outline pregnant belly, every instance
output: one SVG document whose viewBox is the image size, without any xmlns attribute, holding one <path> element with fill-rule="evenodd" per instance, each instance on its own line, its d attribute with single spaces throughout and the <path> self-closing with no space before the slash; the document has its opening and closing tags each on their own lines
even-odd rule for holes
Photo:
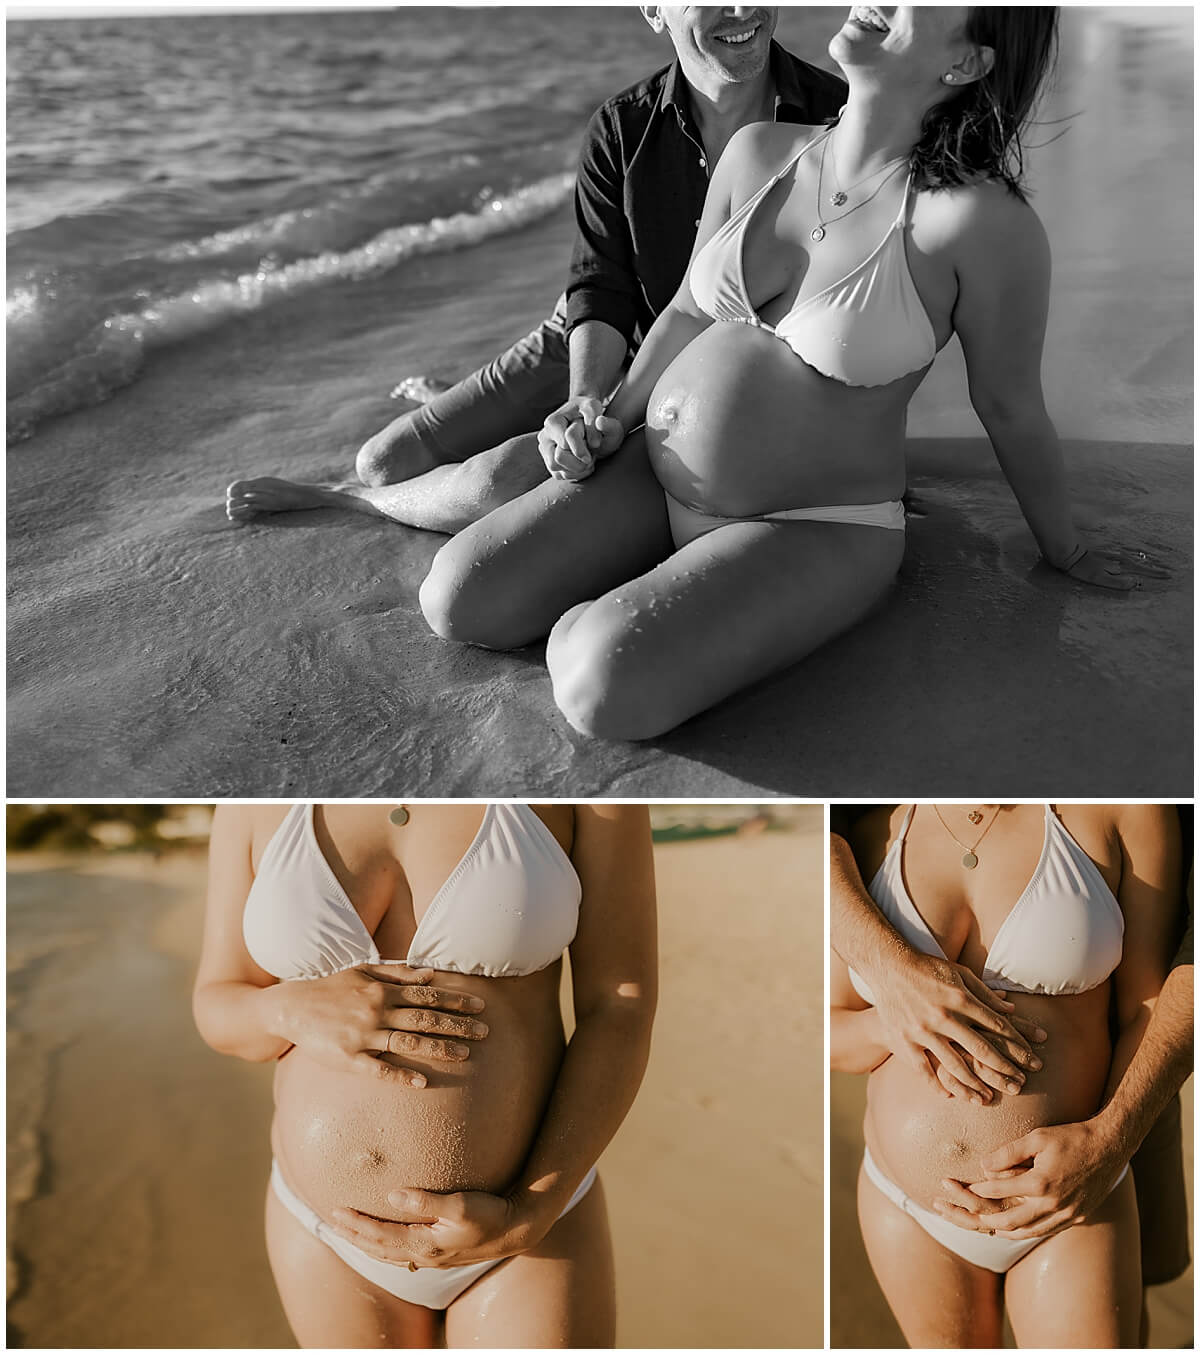
<svg viewBox="0 0 1200 1355">
<path fill-rule="evenodd" d="M 277 1065 L 272 1145 L 285 1179 L 323 1218 L 335 1207 L 349 1207 L 384 1218 L 395 1216 L 385 1197 L 389 1191 L 409 1186 L 439 1192 L 471 1190 L 504 1191 L 520 1171 L 540 1125 L 565 1047 L 558 1002 L 559 965 L 520 980 L 446 976 L 443 984 L 484 997 L 489 1034 L 482 1042 L 472 1042 L 470 1059 L 458 1064 L 435 1063 L 410 1057 L 390 1060 L 426 1073 L 428 1086 L 416 1090 L 359 1072 L 338 1072 L 294 1049 Z"/>
<path fill-rule="evenodd" d="M 647 405 L 646 439 L 652 468 L 666 492 L 684 504 L 723 516 L 747 516 L 782 509 L 834 503 L 876 502 L 899 497 L 904 488 L 904 411 L 917 379 L 873 389 L 846 387 L 818 374 L 768 331 L 739 323 L 714 323 L 689 344 L 662 374 Z"/>
<path fill-rule="evenodd" d="M 1042 1071 L 1028 1074 L 1024 1089 L 1017 1095 L 998 1094 L 991 1104 L 983 1106 L 937 1095 L 906 1065 L 893 1056 L 869 1078 L 865 1137 L 871 1153 L 885 1174 L 918 1204 L 928 1208 L 941 1194 L 941 1179 L 977 1180 L 984 1176 L 980 1160 L 991 1152 L 1038 1127 L 1077 1121 L 1089 1117 L 1099 1106 L 1112 1058 L 1107 1025 L 1108 983 L 1085 994 L 1054 998 L 1014 995 L 1019 1014 L 1037 1021 L 1050 1037 L 1038 1051 L 1044 1063 Z"/>
</svg>

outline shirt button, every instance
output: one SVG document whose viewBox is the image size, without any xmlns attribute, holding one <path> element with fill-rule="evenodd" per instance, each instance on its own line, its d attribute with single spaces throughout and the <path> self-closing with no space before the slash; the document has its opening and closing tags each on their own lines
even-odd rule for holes
<svg viewBox="0 0 1200 1355">
<path fill-rule="evenodd" d="M 698 229 L 701 223 L 699 218 L 694 221 L 694 226 Z"/>
<path fill-rule="evenodd" d="M 701 156 L 699 160 L 699 164 L 701 168 L 707 168 L 707 161 L 705 157 Z"/>
</svg>

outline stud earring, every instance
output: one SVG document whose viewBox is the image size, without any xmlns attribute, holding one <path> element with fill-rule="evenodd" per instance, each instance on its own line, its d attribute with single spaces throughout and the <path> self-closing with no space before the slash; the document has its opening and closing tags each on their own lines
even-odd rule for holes
<svg viewBox="0 0 1200 1355">
<path fill-rule="evenodd" d="M 948 72 L 942 76 L 942 82 L 951 85 L 956 84 L 958 77 L 952 72 Z"/>
</svg>

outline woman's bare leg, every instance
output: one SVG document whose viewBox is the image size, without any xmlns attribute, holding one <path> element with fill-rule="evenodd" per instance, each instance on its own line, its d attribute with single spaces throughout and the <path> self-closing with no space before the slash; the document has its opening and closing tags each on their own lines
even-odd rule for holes
<svg viewBox="0 0 1200 1355">
<path fill-rule="evenodd" d="M 1002 1276 L 971 1264 L 944 1248 L 869 1181 L 861 1169 L 858 1182 L 858 1210 L 861 1230 L 872 1269 L 910 1348 L 996 1348 L 1002 1346 Z"/>
<path fill-rule="evenodd" d="M 1132 1176 L 1127 1176 L 1098 1210 L 1085 1221 L 1049 1238 L 1015 1264 L 1006 1276 L 1006 1299 L 1014 1335 L 1021 1348 L 1137 1348 L 1142 1304 L 1138 1215 Z"/>
<path fill-rule="evenodd" d="M 574 1209 L 558 1220 L 539 1246 L 494 1268 L 451 1304 L 446 1313 L 446 1343 L 449 1348 L 612 1348 L 615 1342 L 615 1285 L 612 1252 L 602 1186 L 598 1181 Z"/>
<path fill-rule="evenodd" d="M 575 729 L 603 738 L 633 740 L 656 737 L 753 682 L 788 667 L 863 618 L 890 589 L 903 557 L 904 532 L 829 522 L 743 521 L 725 524 L 688 543 L 650 571 L 563 615 L 549 638 L 547 660 L 558 705 Z"/>
<path fill-rule="evenodd" d="M 441 1326 L 441 1314 L 425 1307 L 404 1302 L 359 1275 L 301 1225 L 268 1188 L 266 1207 L 266 1232 L 268 1255 L 283 1308 L 299 1345 L 304 1348 L 428 1348 L 436 1344 Z"/>
<path fill-rule="evenodd" d="M 465 529 L 440 549 L 420 590 L 421 607 L 433 631 L 445 638 L 498 649 L 516 648 L 544 638 L 564 611 L 582 601 L 595 597 L 651 567 L 672 549 L 664 496 L 646 461 L 644 441 L 639 431 L 586 481 L 576 484 L 551 479 Z"/>
</svg>

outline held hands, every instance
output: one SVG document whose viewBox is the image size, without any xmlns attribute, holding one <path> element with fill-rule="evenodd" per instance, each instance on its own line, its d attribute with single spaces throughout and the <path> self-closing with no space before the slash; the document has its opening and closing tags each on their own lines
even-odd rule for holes
<svg viewBox="0 0 1200 1355">
<path fill-rule="evenodd" d="M 1170 578 L 1170 572 L 1159 565 L 1145 551 L 1132 551 L 1121 548 L 1093 550 L 1079 544 L 1071 554 L 1060 560 L 1047 560 L 1052 566 L 1079 582 L 1118 591 L 1128 591 L 1141 588 L 1141 578 Z"/>
<path fill-rule="evenodd" d="M 982 1159 L 987 1177 L 976 1182 L 942 1181 L 944 1197 L 933 1202 L 936 1213 L 959 1226 L 1019 1240 L 1043 1237 L 1083 1220 L 1101 1204 L 1112 1189 L 1125 1163 L 1117 1142 L 1103 1132 L 1097 1120 L 1037 1129 Z"/>
<path fill-rule="evenodd" d="M 625 431 L 619 421 L 605 415 L 603 402 L 593 397 L 574 397 L 547 417 L 538 437 L 539 451 L 552 477 L 572 482 L 580 481 L 593 473 L 596 461 L 615 452 L 624 440 Z"/>
<path fill-rule="evenodd" d="M 1047 1035 L 1033 1023 L 1013 1014 L 1013 1004 L 986 986 L 972 971 L 939 957 L 914 953 L 900 966 L 869 977 L 885 1044 L 939 1093 L 986 1104 L 994 1100 L 994 1092 L 1019 1093 L 1025 1082 L 1025 1070 L 1036 1071 L 1043 1065 L 1029 1042 L 1042 1043 Z"/>
<path fill-rule="evenodd" d="M 479 1012 L 485 1005 L 481 999 L 459 992 L 432 987 L 433 969 L 414 970 L 405 965 L 354 967 L 324 978 L 280 985 L 278 991 L 284 1003 L 276 1032 L 315 1059 L 338 1070 L 355 1070 L 414 1088 L 427 1085 L 423 1073 L 387 1062 L 381 1055 L 411 1054 L 426 1059 L 458 1063 L 469 1057 L 470 1047 L 461 1041 L 483 1039 L 489 1030 L 483 1022 L 454 1013 Z"/>
<path fill-rule="evenodd" d="M 539 1229 L 510 1198 L 474 1191 L 443 1194 L 407 1189 L 389 1193 L 388 1202 L 401 1217 L 401 1221 L 387 1221 L 349 1209 L 335 1209 L 330 1217 L 335 1232 L 373 1257 L 412 1269 L 453 1267 L 486 1260 L 498 1260 L 529 1249 L 537 1243 L 548 1229 Z"/>
</svg>

